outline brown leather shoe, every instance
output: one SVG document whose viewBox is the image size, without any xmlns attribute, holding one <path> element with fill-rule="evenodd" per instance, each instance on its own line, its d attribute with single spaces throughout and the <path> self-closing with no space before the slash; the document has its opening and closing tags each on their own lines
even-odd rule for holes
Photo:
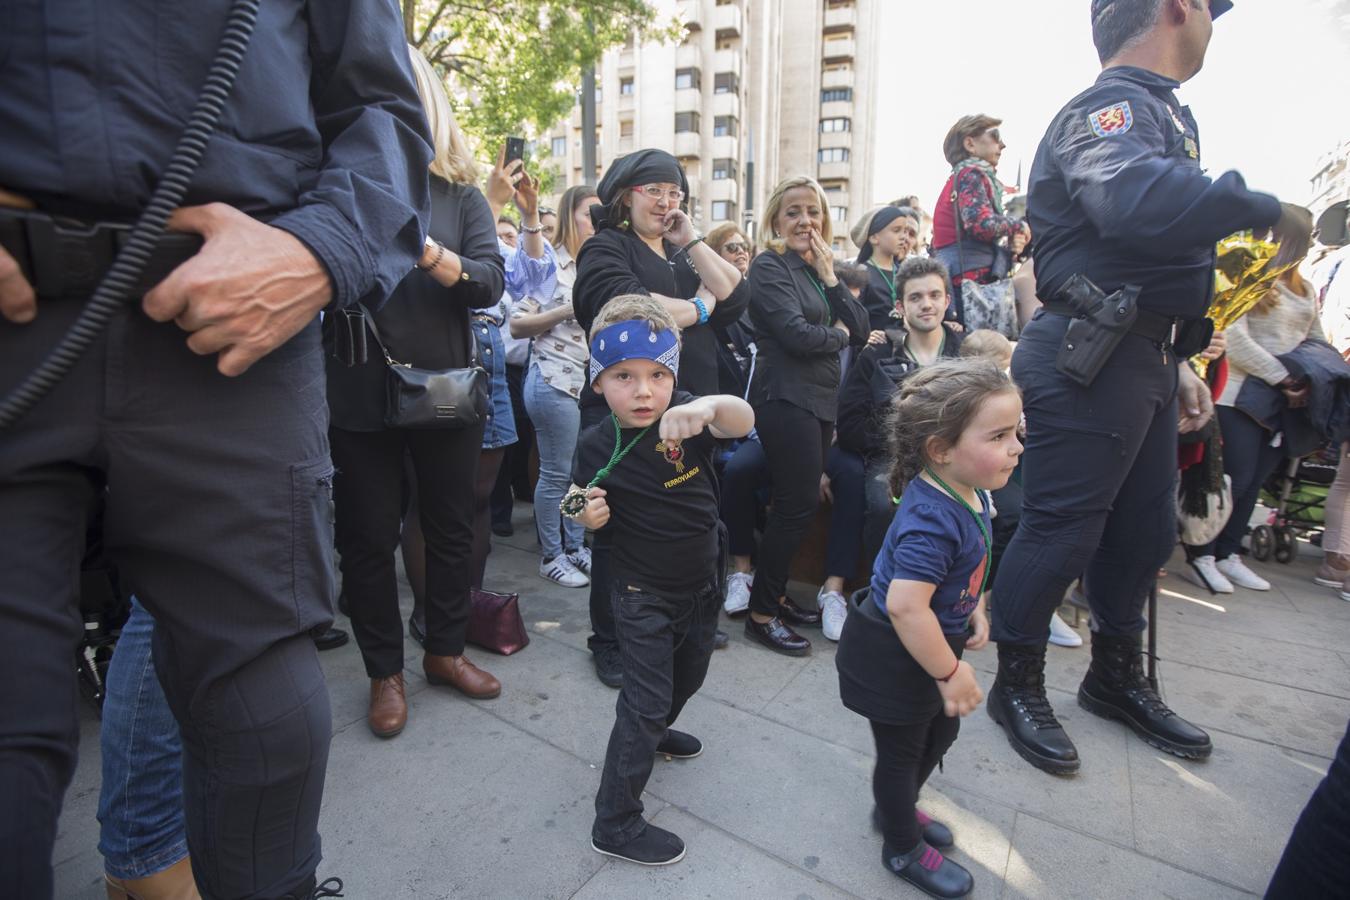
<svg viewBox="0 0 1350 900">
<path fill-rule="evenodd" d="M 501 689 L 500 682 L 490 674 L 478 668 L 464 656 L 444 656 L 425 654 L 423 661 L 424 672 L 430 684 L 450 685 L 472 699 L 490 699 L 499 696 Z"/>
<path fill-rule="evenodd" d="M 405 727 L 407 716 L 404 677 L 403 672 L 388 677 L 372 679 L 368 715 L 368 725 L 375 735 L 382 738 L 391 738 L 399 734 Z"/>
<path fill-rule="evenodd" d="M 106 891 L 110 900 L 201 900 L 193 876 L 189 857 L 185 857 L 176 864 L 145 878 L 133 879 L 119 879 L 105 874 Z"/>
</svg>

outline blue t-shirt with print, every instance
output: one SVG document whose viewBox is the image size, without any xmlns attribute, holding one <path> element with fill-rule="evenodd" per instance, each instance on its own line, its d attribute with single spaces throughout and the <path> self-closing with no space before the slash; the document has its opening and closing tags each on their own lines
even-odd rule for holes
<svg viewBox="0 0 1350 900">
<path fill-rule="evenodd" d="M 871 582 L 871 595 L 882 611 L 886 611 L 886 597 L 891 581 L 899 579 L 936 585 L 930 604 L 945 634 L 962 634 L 967 628 L 969 618 L 978 604 L 978 594 L 988 562 L 985 542 L 974 516 L 957 500 L 921 479 L 915 479 L 907 485 L 900 505 L 887 533 L 883 547 L 875 560 Z M 987 530 L 990 526 L 989 502 L 986 492 L 979 492 L 982 506 L 979 512 Z"/>
</svg>

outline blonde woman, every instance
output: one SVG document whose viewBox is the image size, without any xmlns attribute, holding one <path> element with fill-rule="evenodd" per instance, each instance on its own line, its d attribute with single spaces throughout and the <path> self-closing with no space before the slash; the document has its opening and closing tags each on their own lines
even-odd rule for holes
<svg viewBox="0 0 1350 900">
<path fill-rule="evenodd" d="M 806 655 L 812 646 L 790 626 L 819 625 L 821 612 L 802 610 L 785 593 L 790 563 L 815 513 L 825 458 L 831 443 L 841 372 L 839 354 L 847 345 L 861 346 L 868 336 L 867 312 L 835 275 L 831 248 L 832 231 L 825 194 L 815 180 L 802 176 L 786 179 L 775 188 L 765 208 L 765 250 L 755 258 L 749 270 L 750 314 L 758 345 L 757 364 L 748 392 L 772 479 L 772 504 L 760 549 L 759 563 L 750 597 L 750 616 L 745 625 L 747 637 L 785 655 Z"/>
<path fill-rule="evenodd" d="M 336 539 L 353 628 L 371 683 L 368 726 L 379 737 L 393 737 L 403 729 L 407 714 L 403 680 L 403 633 L 394 563 L 400 530 L 405 455 L 410 458 L 416 478 L 416 500 L 425 537 L 426 617 L 423 670 L 431 684 L 448 684 L 473 699 L 498 696 L 501 684 L 463 656 L 469 612 L 470 557 L 473 538 L 474 486 L 483 428 L 400 430 L 384 426 L 384 358 L 371 341 L 368 363 L 349 367 L 331 360 L 329 365 L 330 437 L 335 467 Z M 419 52 L 410 48 L 414 72 L 433 138 L 435 156 L 430 166 L 431 216 L 424 254 L 383 307 L 373 314 L 381 341 L 391 357 L 419 368 L 442 369 L 465 367 L 469 363 L 470 310 L 495 307 L 504 289 L 503 266 L 489 204 L 475 185 L 478 172 L 457 128 L 439 77 Z"/>
</svg>

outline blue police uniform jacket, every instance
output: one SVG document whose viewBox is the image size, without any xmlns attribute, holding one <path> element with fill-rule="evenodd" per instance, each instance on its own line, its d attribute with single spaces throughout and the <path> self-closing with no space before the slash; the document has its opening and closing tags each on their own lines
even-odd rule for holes
<svg viewBox="0 0 1350 900">
<path fill-rule="evenodd" d="M 1074 98 L 1056 115 L 1037 150 L 1028 185 L 1028 218 L 1035 242 L 1037 293 L 1044 300 L 1054 299 L 1070 275 L 1080 272 L 1109 294 L 1127 283 L 1141 285 L 1139 307 L 1162 315 L 1195 318 L 1205 315 L 1212 293 L 1216 241 L 1238 230 L 1275 224 L 1282 210 L 1276 197 L 1248 190 L 1241 176 L 1233 171 L 1211 180 L 1201 167 L 1198 129 L 1189 109 L 1180 104 L 1174 93 L 1180 82 L 1134 66 L 1104 69 L 1094 85 Z"/>
<path fill-rule="evenodd" d="M 413 80 L 398 10 L 392 0 L 264 1 L 234 88 L 183 205 L 222 201 L 293 234 L 313 252 L 330 274 L 336 304 L 383 302 L 420 254 L 429 210 L 430 138 Z M 0 0 L 0 187 L 27 196 L 46 212 L 88 219 L 131 220 L 144 207 L 195 104 L 226 21 L 229 0 L 165 3 L 152 0 Z"/>
</svg>

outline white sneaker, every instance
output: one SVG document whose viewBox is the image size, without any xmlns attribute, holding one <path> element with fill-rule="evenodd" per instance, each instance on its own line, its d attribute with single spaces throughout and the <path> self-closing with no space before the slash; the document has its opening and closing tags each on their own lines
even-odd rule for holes
<svg viewBox="0 0 1350 900">
<path fill-rule="evenodd" d="M 735 615 L 748 610 L 751 590 L 753 583 L 753 573 L 734 572 L 727 579 L 724 609 L 729 615 Z"/>
<path fill-rule="evenodd" d="M 1215 594 L 1230 594 L 1234 592 L 1234 585 L 1220 570 L 1213 555 L 1205 555 L 1196 557 L 1190 561 L 1190 567 L 1184 573 L 1187 579 L 1210 591 Z"/>
<path fill-rule="evenodd" d="M 1083 640 L 1079 633 L 1065 622 L 1056 612 L 1051 615 L 1049 642 L 1058 646 L 1069 647 L 1078 647 L 1083 644 Z"/>
<path fill-rule="evenodd" d="M 826 591 L 822 588 L 818 594 L 817 602 L 822 614 L 822 631 L 824 636 L 831 641 L 839 641 L 848 612 L 847 601 L 841 593 L 834 591 Z"/>
<path fill-rule="evenodd" d="M 551 560 L 541 561 L 539 571 L 541 577 L 565 587 L 583 587 L 590 583 L 589 577 L 577 569 L 566 555 L 560 555 Z"/>
<path fill-rule="evenodd" d="M 567 559 L 576 569 L 589 578 L 592 570 L 592 554 L 590 548 L 583 545 L 578 549 L 566 554 Z"/>
<path fill-rule="evenodd" d="M 1235 585 L 1254 590 L 1267 591 L 1271 589 L 1270 583 L 1246 567 L 1240 556 L 1234 555 L 1225 558 L 1217 562 L 1217 569 Z"/>
</svg>

